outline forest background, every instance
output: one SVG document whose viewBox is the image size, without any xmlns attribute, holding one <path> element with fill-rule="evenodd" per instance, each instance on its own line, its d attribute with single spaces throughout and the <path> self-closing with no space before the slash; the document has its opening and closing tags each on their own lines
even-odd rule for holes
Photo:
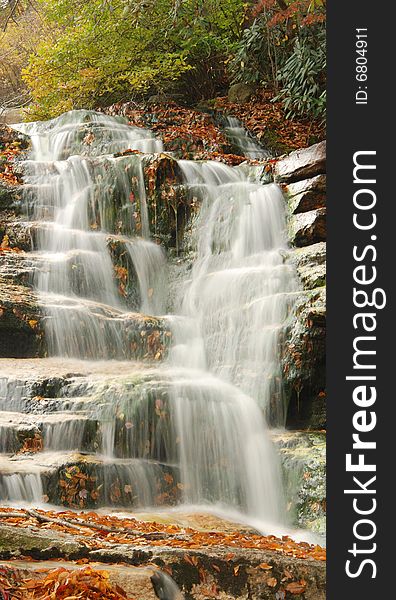
<svg viewBox="0 0 396 600">
<path fill-rule="evenodd" d="M 326 72 L 325 0 L 204 0 L 89 0 L 0 0 L 0 107 L 7 108 L 25 106 L 29 119 L 45 119 L 75 108 L 97 108 L 120 102 L 145 100 L 154 95 L 170 96 L 181 104 L 195 106 L 204 100 L 207 104 L 226 93 L 230 85 L 240 82 L 259 92 L 265 91 L 272 101 L 280 102 L 286 119 L 308 119 L 323 123 L 326 103 Z"/>
</svg>

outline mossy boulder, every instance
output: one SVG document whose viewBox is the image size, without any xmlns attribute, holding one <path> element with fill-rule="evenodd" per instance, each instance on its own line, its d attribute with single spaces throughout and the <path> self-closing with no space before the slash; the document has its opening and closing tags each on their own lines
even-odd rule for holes
<svg viewBox="0 0 396 600">
<path fill-rule="evenodd" d="M 15 210 L 19 212 L 21 206 L 22 200 L 22 187 L 19 185 L 15 185 L 11 184 L 4 180 L 0 179 L 0 211 L 7 210 Z"/>
<path fill-rule="evenodd" d="M 228 94 L 228 98 L 229 102 L 234 103 L 238 103 L 243 104 L 249 102 L 256 90 L 256 88 L 254 85 L 243 83 L 237 83 L 232 85 L 229 89 Z"/>
<path fill-rule="evenodd" d="M 319 242 L 318 243 L 294 249 L 287 254 L 287 261 L 295 266 L 298 275 L 304 290 L 309 290 L 326 285 L 326 242 Z"/>
<path fill-rule="evenodd" d="M 272 437 L 280 455 L 283 473 L 284 486 L 289 509 L 289 514 L 294 525 L 324 535 L 326 530 L 326 438 L 324 432 L 294 432 L 287 431 L 274 433 Z"/>
<path fill-rule="evenodd" d="M 46 349 L 42 320 L 43 314 L 39 304 L 37 296 L 28 288 L 23 286 L 10 284 L 0 280 L 0 357 L 7 357 L 22 358 L 44 356 Z"/>
<path fill-rule="evenodd" d="M 289 323 L 283 334 L 281 359 L 284 384 L 288 401 L 287 425 L 292 428 L 315 429 L 325 428 L 326 420 L 325 395 L 325 349 L 326 320 L 325 287 L 320 287 L 313 290 L 302 291 L 297 296 Z"/>
<path fill-rule="evenodd" d="M 55 535 L 53 531 L 46 531 L 42 530 L 39 532 L 34 528 L 20 529 L 2 524 L 0 526 L 0 558 L 7 560 L 27 556 L 40 560 L 46 559 L 54 559 L 62 556 L 66 556 L 72 558 L 78 558 L 86 553 L 81 551 L 84 547 L 79 541 L 71 536 L 64 536 L 60 532 Z"/>
</svg>

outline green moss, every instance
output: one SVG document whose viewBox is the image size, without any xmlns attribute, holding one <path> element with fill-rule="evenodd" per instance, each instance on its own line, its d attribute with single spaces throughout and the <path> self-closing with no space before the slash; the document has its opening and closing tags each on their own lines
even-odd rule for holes
<svg viewBox="0 0 396 600">
<path fill-rule="evenodd" d="M 261 145 L 265 148 L 270 152 L 272 156 L 278 156 L 289 153 L 295 149 L 295 148 L 285 143 L 277 133 L 273 130 L 267 129 L 263 135 L 260 140 Z"/>
<path fill-rule="evenodd" d="M 326 443 L 325 434 L 318 432 L 297 433 L 285 432 L 274 439 L 280 451 L 285 489 L 289 505 L 289 513 L 295 526 L 311 529 L 314 533 L 325 534 L 326 518 Z"/>
</svg>

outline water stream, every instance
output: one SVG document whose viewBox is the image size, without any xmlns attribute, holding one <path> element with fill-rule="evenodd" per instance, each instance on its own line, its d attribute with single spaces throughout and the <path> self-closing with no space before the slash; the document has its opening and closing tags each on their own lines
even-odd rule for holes
<svg viewBox="0 0 396 600">
<path fill-rule="evenodd" d="M 194 223 L 193 246 L 197 249 L 192 269 L 180 284 L 172 315 L 166 315 L 167 261 L 163 248 L 151 241 L 143 167 L 146 155 L 162 152 L 162 144 L 148 131 L 128 126 L 120 120 L 92 112 L 75 110 L 47 123 L 23 124 L 15 127 L 32 137 L 32 153 L 25 165 L 26 210 L 38 227 L 36 254 L 45 262 L 33 281 L 44 310 L 49 353 L 68 375 L 56 393 L 35 396 L 31 383 L 3 377 L 0 408 L 14 413 L 20 429 L 28 423 L 43 433 L 43 450 L 34 456 L 12 457 L 7 451 L 0 460 L 0 496 L 4 501 L 41 503 L 54 468 L 59 479 L 59 465 L 72 465 L 77 452 L 94 467 L 97 479 L 103 482 L 102 503 L 127 507 L 179 504 L 220 506 L 264 523 L 284 524 L 285 516 L 279 461 L 268 433 L 268 424 L 281 427 L 286 419 L 279 358 L 279 335 L 286 322 L 296 285 L 294 271 L 283 263 L 282 251 L 286 246 L 284 209 L 281 190 L 275 185 L 251 184 L 242 170 L 214 162 L 179 161 L 187 194 L 201 206 Z M 132 362 L 126 324 L 133 312 L 119 290 L 109 244 L 115 240 L 124 247 L 135 269 L 138 304 L 133 311 L 143 318 L 159 314 L 170 330 L 171 341 L 168 359 L 154 364 Z M 116 155 L 127 150 L 138 151 L 120 157 Z"/>
<path fill-rule="evenodd" d="M 252 159 L 258 159 L 269 158 L 270 153 L 265 149 L 254 139 L 250 135 L 248 131 L 244 128 L 242 123 L 235 117 L 229 117 L 223 117 L 224 126 L 223 127 L 225 135 L 230 142 L 242 155 Z"/>
</svg>

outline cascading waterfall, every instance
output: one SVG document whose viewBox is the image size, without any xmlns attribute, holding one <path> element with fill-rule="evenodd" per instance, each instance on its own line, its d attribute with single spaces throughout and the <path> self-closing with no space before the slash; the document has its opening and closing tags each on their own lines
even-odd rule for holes
<svg viewBox="0 0 396 600">
<path fill-rule="evenodd" d="M 195 321 L 196 331 L 190 338 L 200 350 L 196 355 L 196 367 L 206 367 L 220 378 L 233 384 L 255 400 L 265 412 L 268 420 L 277 425 L 284 425 L 285 416 L 279 359 L 279 334 L 285 323 L 297 285 L 292 268 L 284 263 L 281 251 L 286 248 L 283 198 L 280 189 L 274 184 L 263 186 L 248 182 L 242 171 L 217 163 L 196 163 L 189 161 L 179 161 L 191 194 L 200 198 L 201 206 L 196 229 L 197 258 L 194 263 L 191 276 L 180 296 L 180 313 Z M 179 326 L 177 339 L 183 338 L 183 327 Z M 191 362 L 192 350 L 185 349 L 183 354 L 188 354 Z"/>
<path fill-rule="evenodd" d="M 269 438 L 265 419 L 281 426 L 284 418 L 278 350 L 279 339 L 296 285 L 292 271 L 283 262 L 281 250 L 286 247 L 282 195 L 277 186 L 250 183 L 242 170 L 213 162 L 179 161 L 187 192 L 202 205 L 195 223 L 196 256 L 190 276 L 181 284 L 176 314 L 164 316 L 172 331 L 172 341 L 168 360 L 161 366 L 144 367 L 129 361 L 124 318 L 130 311 L 118 289 L 108 245 L 121 242 L 134 267 L 139 294 L 139 312 L 145 315 L 163 315 L 166 311 L 166 257 L 161 247 L 150 241 L 143 167 L 144 155 L 163 150 L 160 142 L 148 131 L 130 127 L 125 122 L 89 111 L 74 111 L 49 122 L 15 126 L 32 137 L 32 155 L 25 165 L 26 207 L 31 219 L 38 224 L 38 251 L 46 266 L 38 272 L 34 283 L 44 307 L 49 351 L 52 356 L 79 359 L 83 373 L 85 364 L 101 372 L 92 379 L 72 377 L 65 388 L 45 400 L 22 386 L 16 387 L 4 380 L 4 409 L 32 415 L 32 424 L 43 433 L 44 452 L 32 479 L 22 474 L 0 474 L 0 492 L 6 500 L 38 501 L 43 493 L 40 477 L 47 467 L 46 455 L 79 450 L 89 454 L 104 488 L 103 503 L 145 506 L 176 502 L 198 505 L 223 505 L 265 522 L 280 523 L 284 518 L 281 479 L 277 456 Z M 177 483 L 178 498 L 158 489 L 159 477 Z M 83 359 L 121 362 L 90 363 Z"/>
<path fill-rule="evenodd" d="M 158 315 L 163 314 L 166 310 L 167 271 L 166 266 L 166 258 L 163 249 L 159 246 L 147 240 L 139 240 L 139 243 L 132 244 L 129 242 L 126 243 L 127 250 L 135 267 L 137 277 L 140 291 L 141 303 L 140 309 L 142 313 Z"/>
<path fill-rule="evenodd" d="M 62 356 L 89 358 L 127 357 L 122 331 L 123 325 L 121 313 L 125 309 L 115 283 L 113 266 L 107 247 L 112 233 L 131 233 L 134 220 L 134 209 L 130 200 L 132 191 L 130 181 L 135 180 L 139 201 L 142 236 L 148 237 L 148 218 L 142 164 L 138 156 L 129 161 L 128 170 L 116 163 L 112 154 L 131 149 L 147 153 L 162 151 L 162 144 L 148 131 L 131 127 L 93 111 L 73 111 L 47 123 L 31 124 L 17 126 L 19 130 L 30 135 L 32 142 L 32 160 L 27 162 L 25 179 L 30 196 L 32 186 L 36 187 L 38 201 L 34 204 L 33 219 L 40 222 L 38 245 L 47 261 L 47 267 L 38 273 L 36 286 L 43 296 L 47 314 L 47 339 L 50 353 Z M 137 237 L 132 245 L 127 239 L 127 248 L 136 267 L 140 284 L 147 285 L 153 262 L 163 269 L 165 261 L 160 249 L 149 241 Z M 141 287 L 144 310 L 154 313 L 160 306 L 151 307 L 147 288 Z M 119 214 L 114 214 L 113 205 L 119 194 Z M 50 212 L 53 220 L 43 222 L 42 217 Z"/>
<path fill-rule="evenodd" d="M 241 151 L 244 156 L 253 159 L 269 158 L 269 153 L 252 138 L 237 118 L 233 117 L 224 117 L 224 133 L 231 143 L 234 146 Z"/>
</svg>

